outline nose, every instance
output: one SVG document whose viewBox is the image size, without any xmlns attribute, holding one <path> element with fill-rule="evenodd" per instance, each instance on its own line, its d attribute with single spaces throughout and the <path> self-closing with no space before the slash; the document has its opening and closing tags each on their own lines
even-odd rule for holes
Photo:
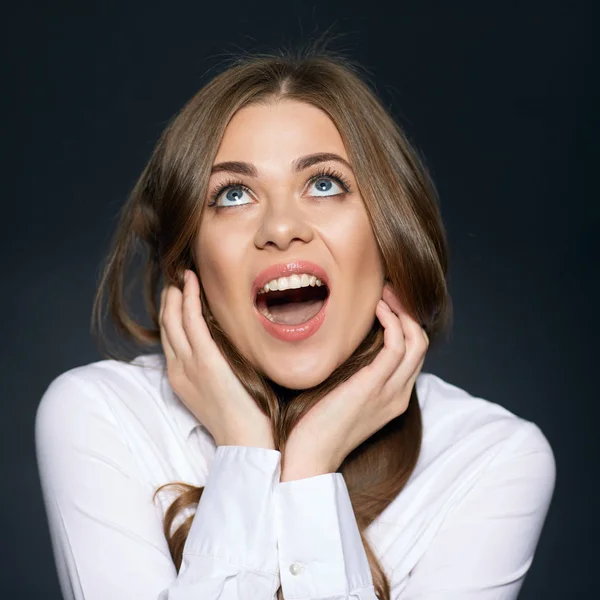
<svg viewBox="0 0 600 600">
<path fill-rule="evenodd" d="M 265 210 L 260 227 L 256 234 L 255 243 L 258 248 L 263 248 L 271 244 L 284 251 L 289 247 L 294 240 L 302 241 L 306 243 L 312 239 L 314 234 L 313 230 L 300 209 L 294 205 L 292 201 L 288 202 L 282 200 L 269 203 Z"/>
</svg>

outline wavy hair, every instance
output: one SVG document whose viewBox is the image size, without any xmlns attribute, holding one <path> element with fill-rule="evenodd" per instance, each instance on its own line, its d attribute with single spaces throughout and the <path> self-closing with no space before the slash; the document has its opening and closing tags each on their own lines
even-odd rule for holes
<svg viewBox="0 0 600 600">
<path fill-rule="evenodd" d="M 387 281 L 413 318 L 424 325 L 430 340 L 430 349 L 449 327 L 453 315 L 446 281 L 448 250 L 436 190 L 422 161 L 402 130 L 381 103 L 358 64 L 342 54 L 309 46 L 302 50 L 239 55 L 202 87 L 168 123 L 121 212 L 94 301 L 91 330 L 99 329 L 99 340 L 109 345 L 102 329 L 102 303 L 106 294 L 110 318 L 120 336 L 144 348 L 160 344 L 160 291 L 167 281 L 183 288 L 183 270 L 191 269 L 198 273 L 191 250 L 202 214 L 211 167 L 226 125 L 241 107 L 285 99 L 311 104 L 325 112 L 337 126 L 349 156 L 381 255 Z M 422 435 L 421 414 L 415 385 L 407 410 L 354 449 L 339 467 L 347 486 L 371 570 L 376 595 L 382 600 L 390 599 L 390 582 L 363 532 L 403 489 L 415 466 L 420 452 Z M 299 392 L 288 402 L 282 402 L 275 387 L 242 356 L 212 315 L 200 280 L 202 312 L 215 343 L 242 384 L 271 421 L 275 447 L 283 453 L 290 432 L 306 412 L 324 396 L 373 360 L 383 346 L 383 328 L 377 319 L 355 351 L 320 384 Z M 193 518 L 193 513 L 172 532 L 174 521 L 184 508 L 197 506 L 204 488 L 175 481 L 158 487 L 175 486 L 179 494 L 165 512 L 163 525 L 171 556 L 179 572 L 184 546 Z M 127 305 L 127 269 L 139 249 L 143 255 L 139 270 L 146 311 L 153 326 L 142 326 Z M 103 355 L 119 360 L 127 360 L 110 350 Z M 283 599 L 280 586 L 276 597 Z"/>
</svg>

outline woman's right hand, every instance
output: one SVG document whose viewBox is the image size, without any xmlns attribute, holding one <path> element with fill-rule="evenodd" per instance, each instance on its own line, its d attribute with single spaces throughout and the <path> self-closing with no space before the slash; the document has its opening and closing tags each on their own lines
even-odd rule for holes
<svg viewBox="0 0 600 600">
<path fill-rule="evenodd" d="M 189 409 L 210 432 L 218 446 L 225 445 L 253 446 L 274 449 L 271 422 L 243 386 L 232 370 L 214 341 L 202 314 L 199 282 L 194 272 L 186 269 L 187 278 L 182 292 L 176 285 L 169 285 L 162 290 L 159 320 L 161 340 L 167 363 L 168 379 L 173 389 Z"/>
</svg>

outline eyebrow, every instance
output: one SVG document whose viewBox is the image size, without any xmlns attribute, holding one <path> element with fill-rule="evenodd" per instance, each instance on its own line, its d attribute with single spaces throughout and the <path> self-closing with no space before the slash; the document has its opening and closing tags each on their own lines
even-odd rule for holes
<svg viewBox="0 0 600 600">
<path fill-rule="evenodd" d="M 302 156 L 292 161 L 291 165 L 295 172 L 300 172 L 318 163 L 333 161 L 340 162 L 352 171 L 351 164 L 342 157 L 334 153 L 323 152 Z M 258 174 L 256 167 L 251 163 L 240 161 L 227 161 L 213 165 L 211 174 L 222 172 L 229 172 L 256 178 Z"/>
</svg>

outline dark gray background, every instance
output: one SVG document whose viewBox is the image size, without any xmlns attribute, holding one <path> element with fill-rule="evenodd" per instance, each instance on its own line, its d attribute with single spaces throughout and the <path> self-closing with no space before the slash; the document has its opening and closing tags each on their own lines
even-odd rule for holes
<svg viewBox="0 0 600 600">
<path fill-rule="evenodd" d="M 226 52 L 267 49 L 303 40 L 329 26 L 345 37 L 337 44 L 369 68 L 382 98 L 426 157 L 439 191 L 451 249 L 450 285 L 456 317 L 450 341 L 428 357 L 424 368 L 478 396 L 489 399 L 538 424 L 551 442 L 557 462 L 557 486 L 537 553 L 520 595 L 521 599 L 586 598 L 597 594 L 598 486 L 598 393 L 595 385 L 600 211 L 598 207 L 598 40 L 592 2 L 502 2 L 292 3 L 283 1 L 254 5 L 244 2 L 212 3 L 21 3 L 4 14 L 3 53 L 6 68 L 2 86 L 4 161 L 2 260 L 3 370 L 2 485 L 0 595 L 7 598 L 60 598 L 34 456 L 33 421 L 39 399 L 53 378 L 63 371 L 101 358 L 89 333 L 90 311 L 99 271 L 118 212 L 168 118 L 213 74 Z"/>
</svg>

